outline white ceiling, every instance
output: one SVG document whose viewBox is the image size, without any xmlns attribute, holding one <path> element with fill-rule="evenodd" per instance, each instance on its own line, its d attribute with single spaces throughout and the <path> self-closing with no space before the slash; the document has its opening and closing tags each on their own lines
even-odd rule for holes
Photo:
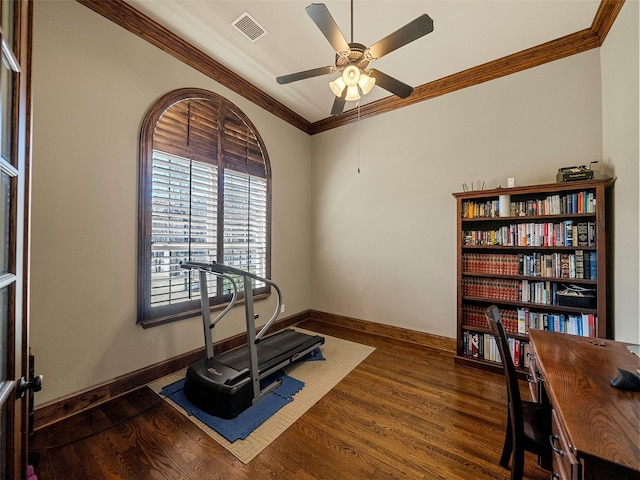
<svg viewBox="0 0 640 480">
<path fill-rule="evenodd" d="M 372 63 L 371 66 L 414 87 L 590 27 L 601 0 L 446 0 L 412 1 L 354 0 L 353 41 L 369 46 L 426 12 L 434 21 L 434 31 Z M 267 1 L 215 0 L 125 0 L 132 6 L 243 77 L 251 83 L 310 122 L 329 117 L 334 98 L 327 83 L 337 77 L 337 73 L 284 85 L 276 84 L 277 76 L 334 64 L 335 51 L 306 13 L 310 0 Z M 347 41 L 351 41 L 350 1 L 346 0 L 324 1 Z M 230 24 L 244 12 L 248 12 L 268 33 L 253 43 Z M 359 102 L 365 104 L 390 95 L 386 90 L 376 87 Z M 356 102 L 348 102 L 345 110 L 356 107 Z"/>
</svg>

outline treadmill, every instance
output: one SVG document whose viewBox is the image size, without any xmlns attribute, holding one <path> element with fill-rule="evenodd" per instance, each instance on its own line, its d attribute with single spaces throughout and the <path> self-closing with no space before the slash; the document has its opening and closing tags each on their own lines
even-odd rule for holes
<svg viewBox="0 0 640 480">
<path fill-rule="evenodd" d="M 314 351 L 324 343 L 324 337 L 306 334 L 290 329 L 283 330 L 268 336 L 264 336 L 281 311 L 282 297 L 279 287 L 270 280 L 242 270 L 216 262 L 182 262 L 180 268 L 199 271 L 201 304 L 206 357 L 187 368 L 184 386 L 184 394 L 190 402 L 207 413 L 225 419 L 234 418 L 281 384 L 280 380 L 270 380 L 269 376 L 286 366 Z M 241 276 L 245 294 L 245 310 L 247 337 L 247 344 L 214 356 L 212 330 L 217 323 L 229 312 L 236 302 L 238 290 L 235 279 L 231 275 Z M 253 295 L 245 292 L 252 292 L 252 279 L 264 282 L 274 288 L 277 293 L 277 303 L 274 313 L 267 323 L 256 334 Z M 213 274 L 229 280 L 233 288 L 232 298 L 229 305 L 211 322 L 207 280 L 207 274 Z"/>
</svg>

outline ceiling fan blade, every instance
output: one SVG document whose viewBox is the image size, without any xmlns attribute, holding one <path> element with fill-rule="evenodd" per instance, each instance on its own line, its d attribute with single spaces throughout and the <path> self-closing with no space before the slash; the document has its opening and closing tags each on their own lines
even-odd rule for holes
<svg viewBox="0 0 640 480">
<path fill-rule="evenodd" d="M 309 16 L 325 36 L 336 52 L 346 52 L 350 50 L 350 48 L 341 31 L 327 8 L 324 4 L 316 4 L 314 3 L 305 8 Z"/>
<path fill-rule="evenodd" d="M 332 116 L 341 114 L 343 112 L 345 104 L 346 104 L 346 97 L 347 89 L 345 88 L 343 93 L 341 97 L 336 97 L 334 101 L 331 113 Z"/>
<path fill-rule="evenodd" d="M 412 21 L 369 47 L 369 52 L 374 59 L 378 59 L 387 54 L 433 31 L 433 20 L 427 14 L 423 14 Z"/>
<path fill-rule="evenodd" d="M 413 87 L 406 84 L 382 72 L 372 68 L 368 73 L 370 76 L 374 77 L 376 81 L 376 85 L 381 87 L 386 90 L 401 98 L 407 98 L 413 91 Z"/>
<path fill-rule="evenodd" d="M 280 76 L 276 78 L 277 83 L 282 84 L 286 84 L 297 81 L 305 79 L 323 75 L 332 73 L 337 70 L 335 66 L 327 66 L 308 70 L 286 75 Z"/>
</svg>

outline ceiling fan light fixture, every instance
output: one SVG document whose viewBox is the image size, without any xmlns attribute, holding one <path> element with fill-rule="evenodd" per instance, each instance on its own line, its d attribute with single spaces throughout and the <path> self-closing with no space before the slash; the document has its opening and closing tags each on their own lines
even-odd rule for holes
<svg viewBox="0 0 640 480">
<path fill-rule="evenodd" d="M 365 72 L 361 72 L 360 79 L 359 77 L 358 84 L 364 96 L 369 93 L 375 85 L 376 79 L 370 76 Z"/>
<path fill-rule="evenodd" d="M 361 70 L 355 65 L 351 65 L 346 67 L 341 76 L 329 83 L 332 92 L 338 97 L 342 97 L 345 89 L 347 89 L 345 101 L 355 101 L 360 99 L 362 95 L 368 94 L 375 85 L 375 78 L 370 76 L 365 72 Z"/>
<path fill-rule="evenodd" d="M 342 77 L 344 81 L 347 86 L 355 86 L 357 85 L 361 75 L 361 71 L 356 65 L 350 65 L 345 68 L 343 72 Z"/>
<path fill-rule="evenodd" d="M 336 96 L 337 97 L 341 97 L 344 90 L 347 86 L 342 77 L 342 75 L 331 82 L 329 82 L 329 86 L 332 91 Z"/>
<path fill-rule="evenodd" d="M 360 99 L 361 97 L 359 93 L 359 89 L 357 84 L 353 85 L 347 86 L 347 93 L 345 99 L 347 101 L 356 101 Z"/>
</svg>

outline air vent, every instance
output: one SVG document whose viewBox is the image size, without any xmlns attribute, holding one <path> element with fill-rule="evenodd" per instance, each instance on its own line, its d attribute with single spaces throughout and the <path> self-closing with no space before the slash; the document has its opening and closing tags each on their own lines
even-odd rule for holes
<svg viewBox="0 0 640 480">
<path fill-rule="evenodd" d="M 267 32 L 251 15 L 246 12 L 244 12 L 230 24 L 247 37 L 250 41 L 254 42 L 266 34 Z"/>
</svg>

